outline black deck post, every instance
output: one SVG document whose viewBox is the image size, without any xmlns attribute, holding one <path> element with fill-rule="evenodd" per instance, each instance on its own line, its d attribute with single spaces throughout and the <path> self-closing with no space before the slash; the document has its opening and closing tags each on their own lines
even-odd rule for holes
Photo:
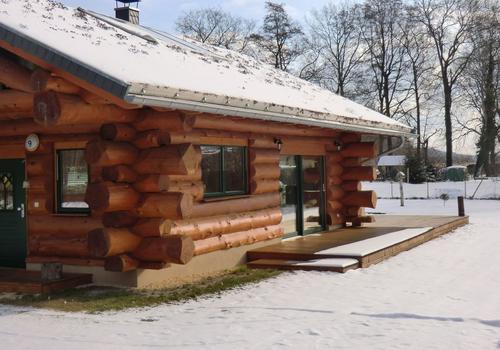
<svg viewBox="0 0 500 350">
<path fill-rule="evenodd" d="M 459 196 L 457 197 L 458 207 L 458 216 L 462 217 L 465 216 L 464 199 L 464 197 L 463 196 Z"/>
</svg>

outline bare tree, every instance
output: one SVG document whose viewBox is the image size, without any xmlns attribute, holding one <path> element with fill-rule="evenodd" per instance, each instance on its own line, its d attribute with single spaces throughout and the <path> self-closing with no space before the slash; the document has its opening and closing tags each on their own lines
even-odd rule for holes
<svg viewBox="0 0 500 350">
<path fill-rule="evenodd" d="M 318 53 L 322 68 L 322 74 L 320 84 L 342 96 L 346 95 L 347 88 L 353 83 L 356 74 L 361 72 L 357 69 L 361 64 L 366 51 L 362 41 L 362 34 L 359 21 L 361 12 L 359 6 L 346 3 L 337 6 L 331 3 L 318 10 L 312 12 L 312 17 L 309 22 L 309 32 L 310 42 L 313 43 L 313 50 Z"/>
<path fill-rule="evenodd" d="M 302 30 L 299 24 L 292 20 L 286 11 L 283 4 L 268 1 L 265 3 L 266 11 L 260 35 L 256 34 L 252 37 L 258 45 L 271 56 L 270 60 L 275 68 L 287 71 L 289 66 L 304 51 L 299 40 L 303 34 Z"/>
<path fill-rule="evenodd" d="M 192 38 L 201 42 L 242 52 L 246 50 L 255 26 L 255 22 L 250 20 L 234 16 L 217 8 L 208 8 L 204 9 L 190 10 L 179 17 L 176 22 L 176 27 L 179 32 L 188 37 Z"/>
<path fill-rule="evenodd" d="M 417 0 L 416 6 L 419 13 L 418 18 L 425 26 L 430 37 L 434 43 L 436 53 L 440 68 L 440 76 L 442 83 L 444 102 L 444 116 L 446 147 L 446 165 L 449 166 L 453 165 L 452 107 L 454 89 L 457 83 L 468 63 L 470 56 L 469 44 L 470 34 L 473 24 L 473 14 L 476 8 L 477 4 L 476 0 Z"/>
<path fill-rule="evenodd" d="M 401 0 L 367 0 L 364 4 L 364 21 L 363 36 L 368 52 L 368 57 L 374 88 L 376 92 L 377 106 L 379 112 L 390 117 L 395 117 L 401 110 L 402 105 L 408 97 L 408 87 L 403 79 L 405 72 L 405 50 L 401 43 L 401 26 L 400 21 L 405 20 L 400 14 L 403 8 Z"/>
<path fill-rule="evenodd" d="M 497 140 L 500 129 L 500 123 L 497 112 L 500 105 L 500 20 L 495 14 L 499 12 L 498 4 L 486 0 L 481 2 L 479 11 L 475 14 L 474 19 L 475 24 L 472 35 L 472 42 L 473 48 L 469 64 L 464 73 L 466 78 L 461 85 L 465 92 L 465 96 L 469 106 L 476 111 L 476 116 L 464 121 L 458 120 L 466 134 L 472 133 L 478 135 L 477 148 L 477 157 L 475 171 L 476 177 L 483 168 L 487 176 L 494 176 L 495 174 Z"/>
<path fill-rule="evenodd" d="M 409 80 L 409 89 L 411 96 L 408 101 L 410 107 L 403 106 L 403 114 L 407 119 L 407 124 L 415 126 L 417 135 L 416 153 L 419 159 L 421 156 L 421 150 L 423 141 L 426 137 L 429 114 L 425 114 L 422 110 L 426 105 L 431 103 L 431 99 L 434 97 L 435 81 L 433 71 L 434 57 L 431 53 L 432 44 L 428 39 L 425 27 L 415 19 L 415 8 L 411 6 L 406 6 L 404 12 L 405 20 L 399 23 L 400 27 L 400 38 L 401 44 L 404 49 L 405 59 L 408 65 L 409 71 L 405 79 Z"/>
</svg>

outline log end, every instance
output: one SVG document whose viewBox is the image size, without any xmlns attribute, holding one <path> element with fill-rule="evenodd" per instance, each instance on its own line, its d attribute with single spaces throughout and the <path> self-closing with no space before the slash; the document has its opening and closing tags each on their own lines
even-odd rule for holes
<svg viewBox="0 0 500 350">
<path fill-rule="evenodd" d="M 46 126 L 50 126 L 55 125 L 60 117 L 61 113 L 61 107 L 59 99 L 57 93 L 52 91 L 48 91 L 35 94 L 34 101 L 34 119 L 36 123 Z"/>
<path fill-rule="evenodd" d="M 170 246 L 169 253 L 169 261 L 173 263 L 182 264 L 186 264 L 193 258 L 194 254 L 194 242 L 190 237 L 182 235 L 173 235 L 169 236 L 166 236 L 163 238 L 167 240 L 167 244 Z"/>
<path fill-rule="evenodd" d="M 126 272 L 136 270 L 139 266 L 139 261 L 133 258 L 126 254 L 122 254 L 116 256 L 110 257 L 105 260 L 105 270 L 115 272 Z"/>
<path fill-rule="evenodd" d="M 102 211 L 106 210 L 109 205 L 109 199 L 110 195 L 108 187 L 104 182 L 99 183 L 89 184 L 86 191 L 85 200 L 88 204 L 91 209 L 97 211 Z"/>
<path fill-rule="evenodd" d="M 107 256 L 110 249 L 110 243 L 108 237 L 105 233 L 104 229 L 95 229 L 89 232 L 87 239 L 88 245 L 88 249 L 91 255 L 91 256 L 101 258 Z"/>
<path fill-rule="evenodd" d="M 47 87 L 47 83 L 50 78 L 50 73 L 42 69 L 38 68 L 36 69 L 35 69 L 31 75 L 30 80 L 31 86 L 34 92 L 41 92 L 45 91 Z"/>
<path fill-rule="evenodd" d="M 102 219 L 103 225 L 106 227 L 116 228 L 129 227 L 134 225 L 137 223 L 138 219 L 135 213 L 127 211 L 118 211 L 112 212 L 104 213 Z"/>
</svg>

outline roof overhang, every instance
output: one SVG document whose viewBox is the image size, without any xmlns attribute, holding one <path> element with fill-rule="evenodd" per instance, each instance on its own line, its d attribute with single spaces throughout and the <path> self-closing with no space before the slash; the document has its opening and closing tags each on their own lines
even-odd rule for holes
<svg viewBox="0 0 500 350">
<path fill-rule="evenodd" d="M 152 96 L 128 93 L 124 100 L 132 104 L 177 109 L 195 112 L 216 114 L 247 118 L 254 119 L 319 127 L 333 129 L 355 132 L 393 136 L 415 137 L 413 133 L 401 130 L 394 130 L 368 125 L 344 123 L 325 119 L 317 119 L 309 117 L 289 114 L 271 111 L 265 111 L 237 106 L 224 104 L 219 104 L 206 101 L 202 102 L 169 97 Z"/>
<path fill-rule="evenodd" d="M 138 83 L 131 84 L 124 82 L 67 55 L 0 23 L 0 39 L 9 45 L 41 60 L 49 65 L 57 68 L 125 101 L 135 105 L 160 107 L 180 109 L 188 111 L 201 112 L 279 122 L 374 134 L 411 137 L 416 136 L 411 133 L 409 128 L 372 122 L 368 120 L 338 116 L 279 105 L 198 92 L 181 90 L 167 87 L 153 87 Z"/>
</svg>

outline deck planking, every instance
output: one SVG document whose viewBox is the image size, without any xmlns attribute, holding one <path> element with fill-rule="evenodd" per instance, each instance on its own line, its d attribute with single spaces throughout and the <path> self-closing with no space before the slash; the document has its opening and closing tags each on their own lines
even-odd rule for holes
<svg viewBox="0 0 500 350">
<path fill-rule="evenodd" d="M 0 271 L 0 292 L 40 294 L 48 294 L 64 290 L 73 288 L 78 286 L 92 283 L 92 274 L 83 274 L 63 273 L 62 279 L 51 281 L 41 281 L 41 273 L 38 271 L 28 271 L 23 269 L 1 268 Z"/>
<path fill-rule="evenodd" d="M 300 264 L 294 263 L 293 267 L 286 261 L 309 261 L 319 259 L 346 258 L 357 259 L 359 267 L 367 267 L 440 236 L 468 223 L 468 217 L 442 216 L 385 215 L 376 215 L 376 222 L 366 224 L 362 227 L 352 227 L 342 228 L 320 233 L 286 239 L 279 243 L 247 252 L 248 266 L 255 268 L 262 268 L 266 266 L 278 269 L 300 269 Z M 432 227 L 428 231 L 416 236 L 388 246 L 364 256 L 354 256 L 338 255 L 327 253 L 329 249 L 384 235 L 409 228 L 418 228 L 421 227 Z M 283 264 L 275 263 L 269 264 L 269 260 L 281 260 Z M 260 263 L 252 263 L 258 260 L 265 261 Z M 308 265 L 307 270 L 313 269 Z"/>
</svg>

